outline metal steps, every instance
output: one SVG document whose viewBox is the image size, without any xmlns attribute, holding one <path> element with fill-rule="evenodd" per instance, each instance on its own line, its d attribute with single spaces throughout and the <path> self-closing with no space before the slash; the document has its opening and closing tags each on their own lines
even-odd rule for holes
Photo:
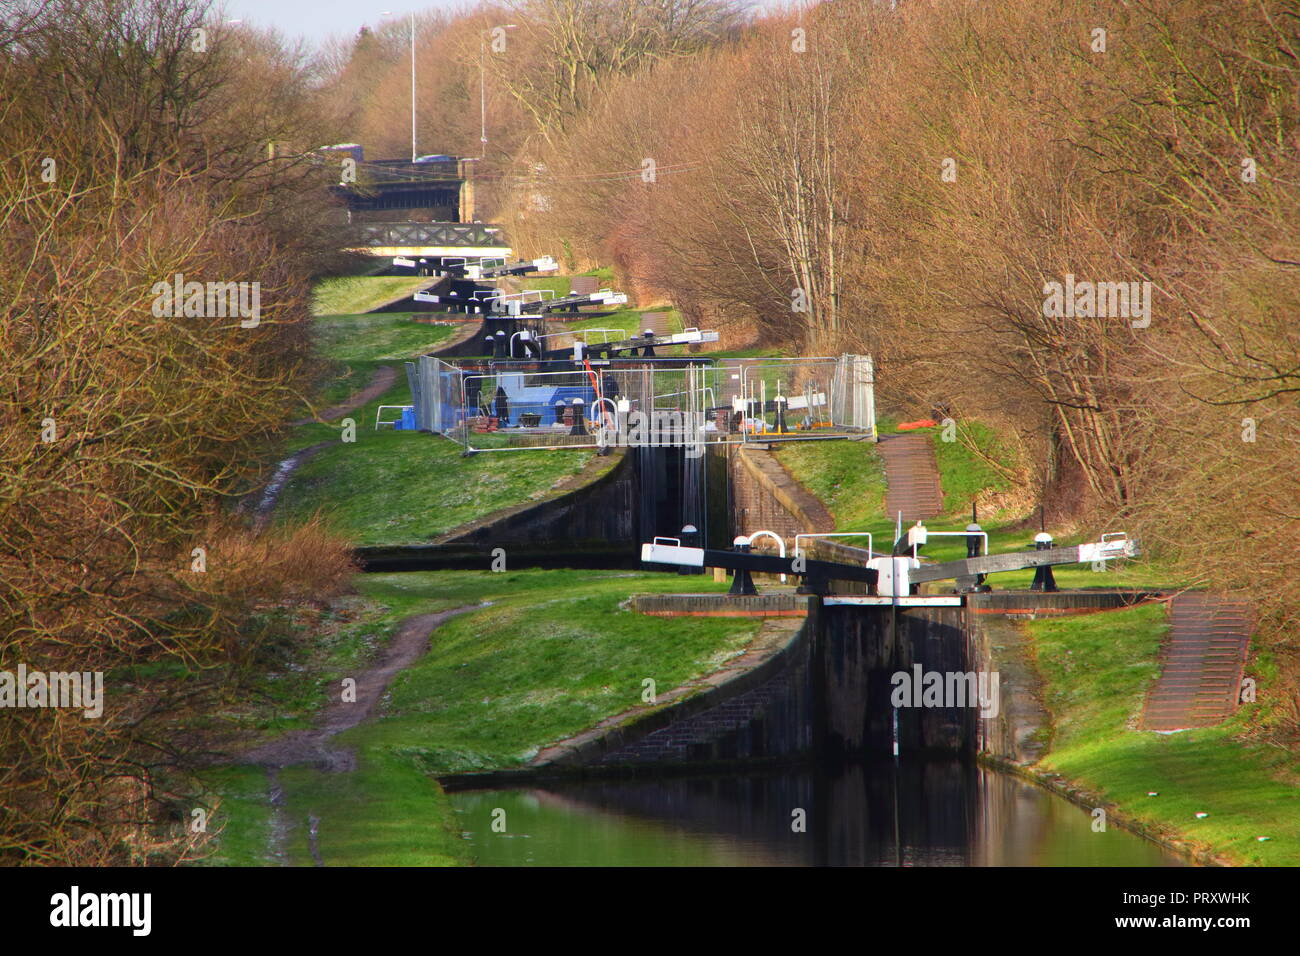
<svg viewBox="0 0 1300 956">
<path fill-rule="evenodd" d="M 1242 673 L 1252 628 L 1251 616 L 1247 604 L 1202 592 L 1189 592 L 1171 600 L 1169 616 L 1171 630 L 1161 656 L 1161 674 L 1148 693 L 1142 724 L 1144 729 L 1166 731 L 1215 725 L 1230 716 L 1238 705 Z"/>
</svg>

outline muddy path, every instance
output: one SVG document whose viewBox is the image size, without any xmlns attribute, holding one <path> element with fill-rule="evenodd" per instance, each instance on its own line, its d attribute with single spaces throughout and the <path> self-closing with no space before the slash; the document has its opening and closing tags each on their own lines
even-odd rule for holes
<svg viewBox="0 0 1300 956">
<path fill-rule="evenodd" d="M 265 529 L 282 491 L 297 468 L 329 444 L 328 440 L 300 450 L 277 464 L 274 475 L 261 492 L 253 511 L 253 529 L 259 532 Z M 317 418 L 306 418 L 291 422 L 290 426 L 300 426 L 319 421 L 330 421 L 361 407 L 388 391 L 396 381 L 397 371 L 393 367 L 385 366 L 375 370 L 368 384 L 361 390 L 351 395 L 342 403 L 322 410 Z"/>
<path fill-rule="evenodd" d="M 332 747 L 332 740 L 337 734 L 356 726 L 371 716 L 394 677 L 428 651 L 432 632 L 451 617 L 485 606 L 477 604 L 444 611 L 414 616 L 404 621 L 375 664 L 350 676 L 356 681 L 353 699 L 345 700 L 341 680 L 329 689 L 330 699 L 316 728 L 289 732 L 244 754 L 236 762 L 273 768 L 307 765 L 333 772 L 349 772 L 356 767 L 355 753 L 349 749 Z"/>
<path fill-rule="evenodd" d="M 289 423 L 293 427 L 319 422 L 329 422 L 361 407 L 379 397 L 392 388 L 397 379 L 397 370 L 392 366 L 381 366 L 375 370 L 366 386 L 351 395 L 341 403 L 322 410 L 314 417 L 300 419 Z"/>
<path fill-rule="evenodd" d="M 271 480 L 262 491 L 253 514 L 253 527 L 255 531 L 260 532 L 265 529 L 282 492 L 289 479 L 298 467 L 332 442 L 324 441 L 300 450 L 279 463 Z"/>
</svg>

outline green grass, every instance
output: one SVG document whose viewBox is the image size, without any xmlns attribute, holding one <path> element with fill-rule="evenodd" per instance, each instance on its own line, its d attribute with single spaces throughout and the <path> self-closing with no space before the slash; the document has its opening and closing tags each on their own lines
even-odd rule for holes
<svg viewBox="0 0 1300 956">
<path fill-rule="evenodd" d="M 932 433 L 937 463 L 941 476 L 945 512 L 949 514 L 964 514 L 969 512 L 971 502 L 983 492 L 1008 490 L 1010 483 L 1000 472 L 989 464 L 982 455 L 1006 466 L 1012 466 L 1011 456 L 1001 445 L 992 429 L 978 421 L 967 421 L 958 425 L 954 441 L 945 441 L 943 428 L 924 429 L 919 431 Z M 981 454 L 971 450 L 972 444 Z"/>
<path fill-rule="evenodd" d="M 716 667 L 747 645 L 760 624 L 751 620 L 695 618 L 667 620 L 638 614 L 622 606 L 630 593 L 680 590 L 682 578 L 673 574 L 525 570 L 516 572 L 436 572 L 363 576 L 356 580 L 367 610 L 360 621 L 372 634 L 368 652 L 373 655 L 401 621 L 410 615 L 487 602 L 491 605 L 448 621 L 433 636 L 430 652 L 395 680 L 379 717 L 335 737 L 336 746 L 354 748 L 359 762 L 355 773 L 334 774 L 303 767 L 281 770 L 289 863 L 311 866 L 308 819 L 318 819 L 318 847 L 326 865 L 447 865 L 467 862 L 467 847 L 456 834 L 449 804 L 430 774 L 518 766 L 545 746 L 640 704 L 644 677 L 654 678 L 660 694 Z M 227 813 L 212 863 L 234 865 L 269 863 L 273 819 L 263 771 L 245 767 L 216 770 L 207 777 Z M 322 675 L 338 668 L 316 653 L 303 660 Z M 692 590 L 724 590 L 727 586 L 703 577 L 691 579 Z M 305 720 L 316 708 L 297 700 L 284 703 Z"/>
<path fill-rule="evenodd" d="M 774 446 L 779 462 L 825 505 L 834 518 L 839 531 L 871 530 L 878 535 L 887 531 L 883 504 L 886 485 L 882 462 L 874 443 L 863 441 L 828 441 L 789 442 Z M 892 541 L 892 531 L 888 541 L 880 540 L 875 542 L 878 549 Z M 845 539 L 845 544 L 855 544 L 851 539 Z"/>
<path fill-rule="evenodd" d="M 343 276 L 323 279 L 316 285 L 313 295 L 313 312 L 317 315 L 341 315 L 367 312 L 401 295 L 410 294 L 433 281 L 430 277 L 416 276 Z"/>
<path fill-rule="evenodd" d="M 378 404 L 410 404 L 410 396 L 402 363 L 435 348 L 456 333 L 456 327 L 411 322 L 405 314 L 382 314 L 330 316 L 316 319 L 320 354 L 328 361 L 329 373 L 316 398 L 316 408 L 320 411 L 342 402 L 365 387 L 379 368 L 392 365 L 397 373 L 394 389 L 349 414 L 359 425 L 373 427 Z M 318 425 L 299 427 L 289 438 L 289 451 L 339 436 L 339 429 Z M 390 409 L 384 419 L 390 420 L 398 414 Z M 307 418 L 310 412 L 305 408 L 300 413 Z"/>
<path fill-rule="evenodd" d="M 286 485 L 276 510 L 276 521 L 298 521 L 318 512 L 325 516 L 333 529 L 358 545 L 425 543 L 448 531 L 500 509 L 530 501 L 542 500 L 557 483 L 581 470 L 595 452 L 587 449 L 484 453 L 464 459 L 460 445 L 440 436 L 373 428 L 373 402 L 357 418 L 356 442 L 346 443 L 328 426 L 312 426 L 332 443 L 301 466 Z M 404 382 L 380 400 L 395 404 L 409 401 Z"/>
<path fill-rule="evenodd" d="M 312 817 L 317 821 L 317 847 L 323 863 L 334 866 L 455 866 L 470 863 L 470 849 L 460 837 L 450 803 L 436 782 L 420 771 L 406 754 L 379 748 L 365 748 L 358 752 L 357 769 L 348 773 L 332 773 L 305 767 L 281 769 L 278 776 L 285 793 L 285 814 L 290 823 L 286 850 L 292 865 L 313 865 L 310 832 Z"/>
<path fill-rule="evenodd" d="M 1037 622 L 1027 625 L 1035 643 L 1039 667 L 1047 683 L 1046 703 L 1055 720 L 1051 747 L 1041 763 L 1111 800 L 1144 824 L 1176 830 L 1187 838 L 1246 864 L 1300 865 L 1300 790 L 1297 786 L 1298 765 L 1293 754 L 1237 740 L 1260 704 L 1246 704 L 1234 718 L 1218 726 L 1166 735 L 1134 730 L 1149 683 L 1157 676 L 1160 641 L 1168 626 L 1164 605 L 1149 605 L 1131 609 Z M 1197 811 L 1210 814 L 1198 821 Z"/>
<path fill-rule="evenodd" d="M 265 771 L 255 767 L 221 767 L 205 771 L 201 776 L 211 794 L 219 798 L 219 803 L 208 817 L 209 832 L 214 836 L 213 844 L 214 852 L 203 860 L 206 865 L 229 866 L 265 866 L 275 862 L 271 852 L 273 811 Z"/>
<path fill-rule="evenodd" d="M 764 347 L 752 347 L 746 348 L 708 352 L 710 356 L 718 359 L 761 358 L 775 358 L 790 357 L 787 350 Z"/>
<path fill-rule="evenodd" d="M 529 290 L 549 290 L 557 297 L 567 296 L 571 290 L 571 276 L 530 276 L 519 279 L 519 287 L 520 291 Z"/>
<path fill-rule="evenodd" d="M 413 322 L 408 313 L 340 314 L 317 318 L 315 325 L 320 350 L 327 358 L 344 363 L 394 363 L 430 351 L 454 334 L 459 328 L 454 325 L 437 325 Z"/>
<path fill-rule="evenodd" d="M 668 312 L 667 328 L 671 332 L 681 331 L 683 326 L 680 312 L 670 308 L 636 309 L 621 308 L 608 315 L 562 323 L 556 323 L 554 331 L 565 329 L 577 330 L 597 328 L 619 329 L 625 339 L 639 336 L 645 329 L 644 314 L 652 312 Z"/>
</svg>

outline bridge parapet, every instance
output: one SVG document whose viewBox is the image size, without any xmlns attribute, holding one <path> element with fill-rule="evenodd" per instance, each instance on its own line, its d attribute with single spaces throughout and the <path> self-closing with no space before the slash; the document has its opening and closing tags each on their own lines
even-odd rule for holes
<svg viewBox="0 0 1300 956">
<path fill-rule="evenodd" d="M 509 249 L 500 227 L 478 223 L 425 222 L 380 222 L 357 224 L 352 227 L 358 247 L 376 250 L 383 248 L 398 248 L 405 249 L 434 248 L 477 249 L 482 248 Z"/>
</svg>

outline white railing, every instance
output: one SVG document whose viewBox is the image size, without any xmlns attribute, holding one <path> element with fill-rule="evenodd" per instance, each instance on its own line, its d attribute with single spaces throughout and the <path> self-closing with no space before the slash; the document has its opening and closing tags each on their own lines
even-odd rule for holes
<svg viewBox="0 0 1300 956">
<path fill-rule="evenodd" d="M 381 405 L 377 407 L 376 414 L 375 431 L 382 425 L 395 426 L 401 419 L 399 415 L 398 419 L 381 421 L 380 417 L 384 409 L 398 409 L 404 411 L 415 407 L 412 405 Z"/>
</svg>

